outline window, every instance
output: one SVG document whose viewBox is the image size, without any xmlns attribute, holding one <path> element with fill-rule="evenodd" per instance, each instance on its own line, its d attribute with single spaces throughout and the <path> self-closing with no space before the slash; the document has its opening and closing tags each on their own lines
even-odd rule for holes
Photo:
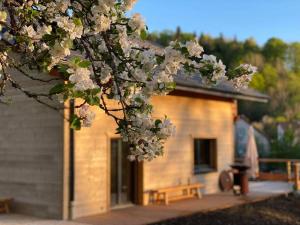
<svg viewBox="0 0 300 225">
<path fill-rule="evenodd" d="M 212 172 L 217 170 L 217 143 L 216 139 L 201 139 L 197 138 L 199 139 L 194 139 L 194 173 L 197 174 L 203 173 Z"/>
</svg>

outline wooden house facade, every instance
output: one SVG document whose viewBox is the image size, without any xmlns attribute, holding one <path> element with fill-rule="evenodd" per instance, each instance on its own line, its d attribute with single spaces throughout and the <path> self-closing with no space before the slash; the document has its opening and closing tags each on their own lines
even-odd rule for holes
<svg viewBox="0 0 300 225">
<path fill-rule="evenodd" d="M 85 128 L 80 131 L 69 130 L 69 123 L 56 113 L 23 96 L 19 93 L 15 93 L 16 102 L 9 106 L 0 105 L 0 195 L 14 198 L 13 209 L 17 212 L 48 218 L 68 219 L 92 215 L 107 212 L 116 208 L 128 206 L 136 204 L 145 205 L 149 204 L 149 193 L 155 189 L 199 182 L 204 184 L 203 194 L 215 193 L 219 191 L 218 182 L 220 172 L 228 168 L 234 160 L 234 120 L 237 115 L 237 100 L 267 101 L 267 97 L 252 90 L 236 91 L 227 82 L 214 88 L 204 88 L 197 79 L 181 79 L 177 78 L 178 87 L 170 95 L 153 97 L 152 101 L 155 109 L 154 116 L 160 117 L 166 115 L 172 120 L 176 127 L 176 134 L 165 143 L 165 155 L 150 162 L 132 163 L 127 160 L 128 148 L 115 133 L 116 126 L 113 120 L 105 115 L 103 111 L 95 109 L 97 116 L 91 128 Z M 70 110 L 64 109 L 65 116 L 70 115 Z"/>
</svg>

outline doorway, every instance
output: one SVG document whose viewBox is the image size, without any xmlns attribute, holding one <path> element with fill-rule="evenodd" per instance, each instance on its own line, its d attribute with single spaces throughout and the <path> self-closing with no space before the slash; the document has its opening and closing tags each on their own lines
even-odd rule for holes
<svg viewBox="0 0 300 225">
<path fill-rule="evenodd" d="M 128 143 L 123 142 L 121 138 L 115 138 L 111 140 L 111 157 L 110 180 L 111 178 L 110 187 L 110 204 L 111 208 L 116 208 L 129 206 L 133 204 L 139 204 L 139 175 L 140 167 L 137 162 L 130 162 L 127 157 L 129 154 L 129 148 Z"/>
</svg>

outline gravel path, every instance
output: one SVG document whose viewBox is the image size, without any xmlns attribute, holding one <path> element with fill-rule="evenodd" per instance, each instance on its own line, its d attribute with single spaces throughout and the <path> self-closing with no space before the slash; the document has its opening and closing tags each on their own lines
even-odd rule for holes
<svg viewBox="0 0 300 225">
<path fill-rule="evenodd" d="M 152 225 L 300 225 L 300 196 L 290 196 L 288 197 L 279 197 L 265 201 L 231 208 L 229 209 L 205 213 L 199 213 L 189 216 L 165 221 L 151 224 Z"/>
</svg>

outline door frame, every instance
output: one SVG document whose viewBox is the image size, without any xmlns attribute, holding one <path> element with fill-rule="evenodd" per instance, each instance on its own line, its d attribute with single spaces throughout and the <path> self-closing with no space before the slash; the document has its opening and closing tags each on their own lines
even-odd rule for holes
<svg viewBox="0 0 300 225">
<path fill-rule="evenodd" d="M 107 176 L 106 195 L 107 196 L 106 203 L 107 211 L 111 211 L 112 210 L 111 205 L 111 140 L 120 138 L 122 137 L 118 134 L 108 132 L 106 133 L 107 141 L 107 153 L 106 151 L 107 157 L 107 164 L 106 162 L 107 171 L 106 178 Z M 135 198 L 137 199 L 137 205 L 143 205 L 144 197 L 144 162 L 138 162 L 137 169 L 137 185 L 137 192 L 134 197 Z"/>
</svg>

